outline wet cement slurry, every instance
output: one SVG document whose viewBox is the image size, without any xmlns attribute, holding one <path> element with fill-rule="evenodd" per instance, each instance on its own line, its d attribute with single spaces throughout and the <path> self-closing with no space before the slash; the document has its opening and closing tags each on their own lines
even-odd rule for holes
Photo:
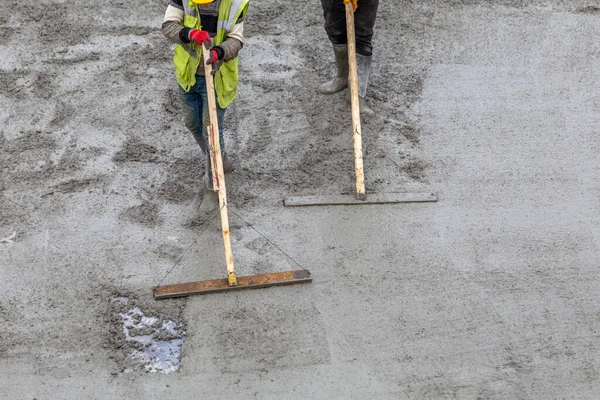
<svg viewBox="0 0 600 400">
<path fill-rule="evenodd" d="M 313 273 L 311 284 L 160 301 L 152 299 L 152 289 L 173 268 L 164 284 L 225 277 L 219 219 L 208 220 L 189 208 L 201 186 L 203 159 L 191 136 L 184 130 L 172 70 L 172 48 L 158 31 L 167 2 L 106 0 L 91 13 L 88 2 L 27 1 L 0 6 L 0 240 L 0 324 L 0 392 L 12 399 L 306 398 L 331 399 L 594 399 L 600 397 L 598 275 L 600 228 L 598 171 L 600 10 L 594 1 L 533 0 L 381 2 L 375 33 L 374 65 L 368 99 L 379 114 L 362 122 L 367 189 L 373 193 L 429 191 L 437 194 L 438 203 L 296 208 L 284 208 L 283 199 L 289 195 L 352 194 L 353 175 L 350 115 L 345 92 L 327 97 L 316 94 L 318 84 L 333 73 L 332 53 L 323 30 L 320 2 L 252 1 L 246 27 L 247 41 L 240 57 L 240 91 L 226 115 L 226 146 L 237 170 L 227 175 L 232 243 L 238 273 L 248 275 L 307 268 Z M 166 374 L 131 367 L 122 314 L 138 309 L 146 316 L 186 327 L 177 371 Z"/>
</svg>

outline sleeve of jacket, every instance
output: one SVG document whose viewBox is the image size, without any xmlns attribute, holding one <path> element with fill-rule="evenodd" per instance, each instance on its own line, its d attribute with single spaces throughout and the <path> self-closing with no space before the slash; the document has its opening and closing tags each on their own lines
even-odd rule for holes
<svg viewBox="0 0 600 400">
<path fill-rule="evenodd" d="M 229 61 L 235 59 L 238 55 L 239 51 L 243 48 L 244 43 L 243 42 L 244 39 L 243 34 L 244 27 L 243 24 L 243 20 L 239 20 L 228 34 L 224 41 L 218 46 L 223 50 L 224 54 L 223 61 Z"/>
<path fill-rule="evenodd" d="M 161 30 L 163 34 L 167 39 L 176 44 L 185 44 L 190 43 L 188 35 L 190 29 L 183 27 L 182 23 L 184 18 L 184 13 L 183 6 L 181 6 L 181 1 L 172 0 L 166 10 Z"/>
</svg>

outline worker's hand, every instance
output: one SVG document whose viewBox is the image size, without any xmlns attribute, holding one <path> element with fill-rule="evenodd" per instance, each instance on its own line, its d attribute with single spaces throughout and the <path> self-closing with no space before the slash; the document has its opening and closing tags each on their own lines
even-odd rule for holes
<svg viewBox="0 0 600 400">
<path fill-rule="evenodd" d="M 353 9 L 355 12 L 358 6 L 358 0 L 344 0 L 344 3 L 351 3 L 353 7 Z"/>
<path fill-rule="evenodd" d="M 208 59 L 206 63 L 208 64 L 212 64 L 218 61 L 223 59 L 224 53 L 223 49 L 221 47 L 217 46 L 210 50 L 210 54 Z"/>
<path fill-rule="evenodd" d="M 192 29 L 189 33 L 189 39 L 199 45 L 206 44 L 206 46 L 210 46 L 211 40 L 210 36 L 207 31 Z"/>
</svg>

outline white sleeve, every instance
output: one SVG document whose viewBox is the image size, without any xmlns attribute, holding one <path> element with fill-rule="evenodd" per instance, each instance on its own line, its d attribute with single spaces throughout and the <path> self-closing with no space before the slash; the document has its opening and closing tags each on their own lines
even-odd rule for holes
<svg viewBox="0 0 600 400">
<path fill-rule="evenodd" d="M 244 30 L 243 21 L 234 26 L 227 36 L 229 38 L 234 38 L 238 40 L 242 43 L 244 42 L 243 32 Z"/>
<path fill-rule="evenodd" d="M 183 22 L 184 18 L 184 11 L 171 5 L 169 5 L 166 10 L 163 22 L 175 21 L 180 23 Z"/>
</svg>

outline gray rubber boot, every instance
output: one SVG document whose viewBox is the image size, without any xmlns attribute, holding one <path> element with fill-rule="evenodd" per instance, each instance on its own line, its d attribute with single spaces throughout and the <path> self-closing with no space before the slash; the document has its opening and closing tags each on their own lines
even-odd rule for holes
<svg viewBox="0 0 600 400">
<path fill-rule="evenodd" d="M 336 77 L 329 81 L 319 86 L 318 92 L 322 94 L 332 94 L 340 91 L 344 89 L 348 86 L 348 74 L 349 70 L 348 57 L 348 49 L 347 44 L 334 44 L 333 47 L 335 57 L 337 72 Z"/>
<path fill-rule="evenodd" d="M 205 160 L 206 165 L 204 177 L 204 188 L 202 192 L 202 198 L 200 206 L 199 211 L 203 213 L 211 212 L 217 208 L 219 203 L 218 194 L 213 189 L 213 187 L 211 161 L 209 156 L 205 154 L 206 155 Z"/>
<path fill-rule="evenodd" d="M 208 213 L 216 210 L 219 206 L 218 193 L 211 189 L 205 188 L 203 190 L 201 203 L 199 209 L 200 213 Z"/>
<path fill-rule="evenodd" d="M 199 209 L 200 212 L 210 212 L 216 209 L 219 205 L 218 193 L 213 190 L 212 174 L 211 161 L 209 156 L 206 156 L 206 169 L 204 177 L 205 188 L 203 190 L 201 203 Z M 224 172 L 229 172 L 234 169 L 232 164 L 227 155 L 226 151 L 224 149 L 221 153 L 222 157 L 223 167 Z"/>
<path fill-rule="evenodd" d="M 212 188 L 212 179 L 209 179 L 210 176 L 212 176 L 212 166 L 211 161 L 209 156 L 205 154 L 206 157 L 205 180 L 206 185 L 211 185 L 206 187 Z M 225 150 L 221 152 L 223 168 L 224 172 L 230 172 L 234 170 L 233 165 L 229 159 Z"/>
<path fill-rule="evenodd" d="M 376 113 L 367 105 L 366 97 L 370 73 L 372 57 L 363 55 L 357 54 L 357 71 L 359 88 L 359 98 L 360 112 L 367 116 L 372 116 Z"/>
<path fill-rule="evenodd" d="M 224 172 L 230 172 L 234 170 L 234 169 L 233 165 L 229 159 L 225 150 L 221 151 L 223 167 Z"/>
</svg>

